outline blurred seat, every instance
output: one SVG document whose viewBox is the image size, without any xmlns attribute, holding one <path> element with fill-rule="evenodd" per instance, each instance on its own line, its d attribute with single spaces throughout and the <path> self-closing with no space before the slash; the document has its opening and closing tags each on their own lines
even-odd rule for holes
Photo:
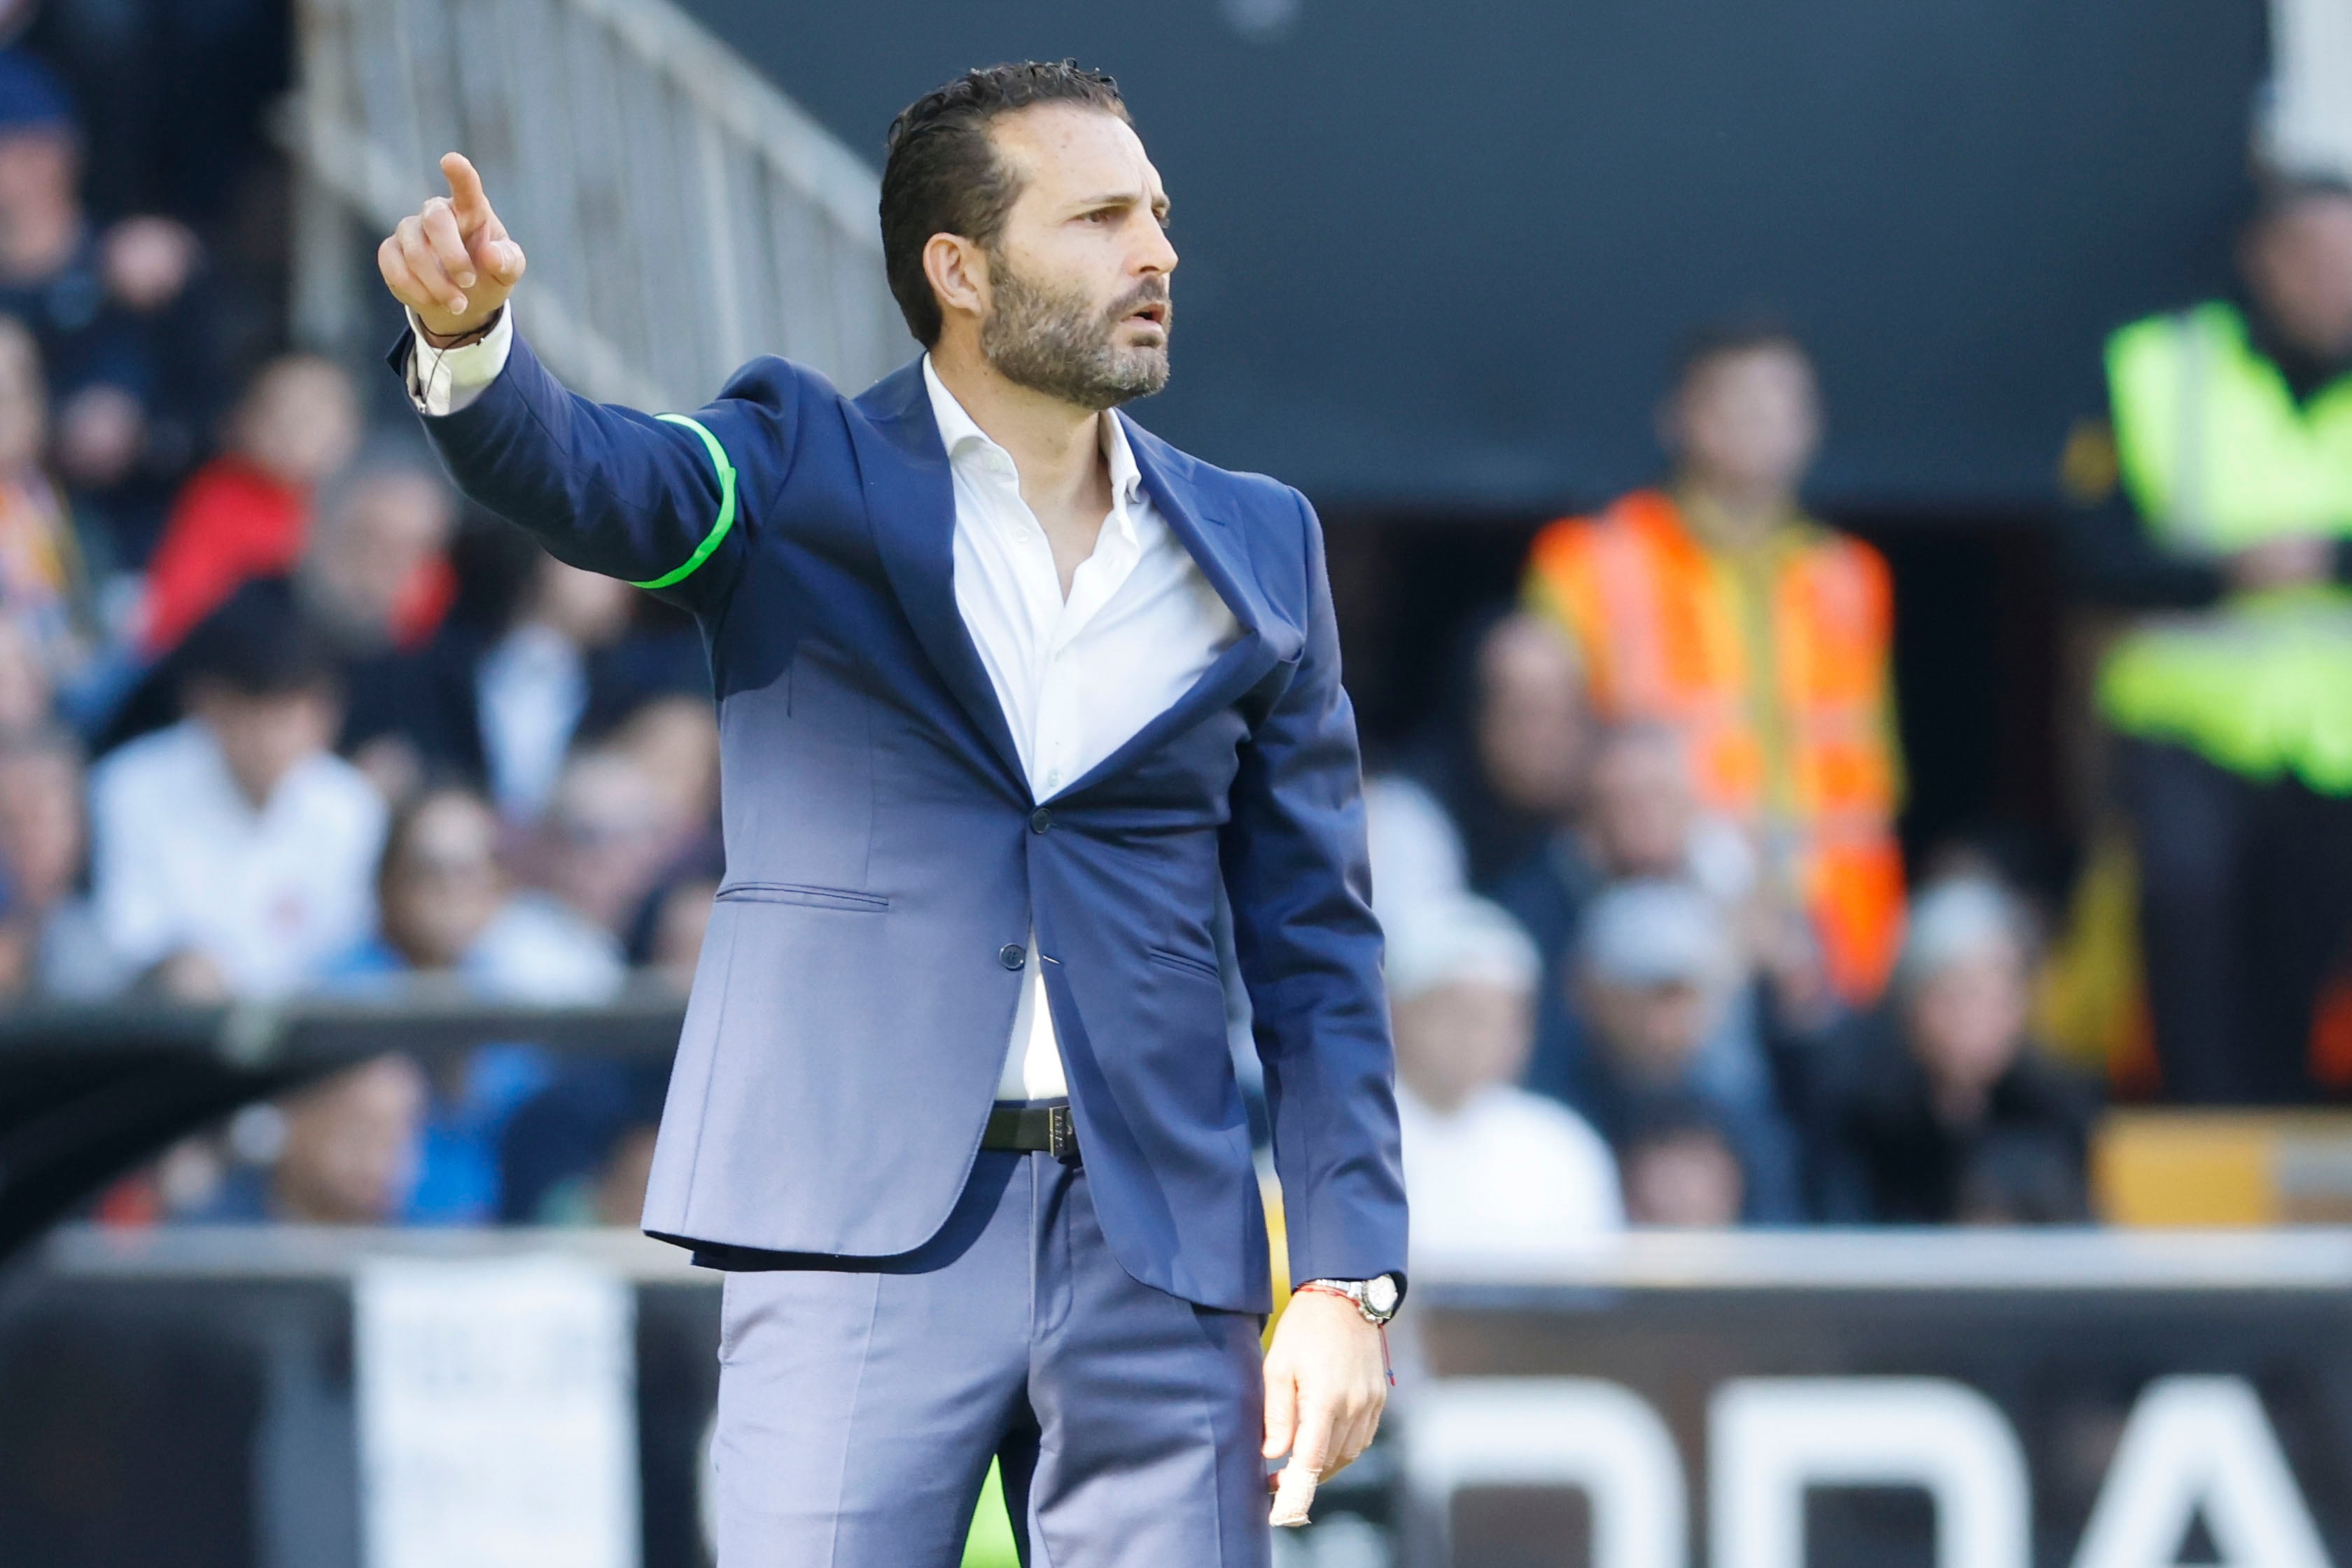
<svg viewBox="0 0 2352 1568">
<path fill-rule="evenodd" d="M 2294 1111 L 2132 1110 L 2111 1112 L 2095 1132 L 2092 1164 L 2096 1210 L 2112 1224 L 2150 1226 L 2255 1226 L 2273 1224 L 2352 1224 L 2352 1111 L 2297 1110 Z"/>
</svg>

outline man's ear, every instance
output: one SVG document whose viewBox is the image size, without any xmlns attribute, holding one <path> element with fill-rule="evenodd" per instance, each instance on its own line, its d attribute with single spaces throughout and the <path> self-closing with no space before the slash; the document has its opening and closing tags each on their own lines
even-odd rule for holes
<svg viewBox="0 0 2352 1568">
<path fill-rule="evenodd" d="M 976 319 L 986 314 L 992 294 L 988 256 L 982 247 L 961 236 L 939 232 L 928 240 L 922 253 L 923 269 L 944 315 L 963 314 Z"/>
</svg>

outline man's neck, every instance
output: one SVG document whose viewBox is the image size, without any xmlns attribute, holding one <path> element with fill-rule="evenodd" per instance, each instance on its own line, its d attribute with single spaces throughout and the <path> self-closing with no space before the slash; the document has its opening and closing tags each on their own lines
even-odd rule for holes
<svg viewBox="0 0 2352 1568">
<path fill-rule="evenodd" d="M 1751 548 L 1767 542 L 1780 526 L 1797 516 L 1796 497 L 1780 486 L 1739 486 L 1686 471 L 1678 478 L 1675 489 L 1689 527 L 1706 542 L 1726 549 Z"/>
<path fill-rule="evenodd" d="M 1097 528 L 1111 505 L 1111 489 L 1099 422 L 1109 416 L 1074 405 L 1010 381 L 973 348 L 945 336 L 930 354 L 935 373 L 980 429 L 1012 456 L 1024 500 L 1049 530 L 1058 521 L 1082 521 Z"/>
</svg>

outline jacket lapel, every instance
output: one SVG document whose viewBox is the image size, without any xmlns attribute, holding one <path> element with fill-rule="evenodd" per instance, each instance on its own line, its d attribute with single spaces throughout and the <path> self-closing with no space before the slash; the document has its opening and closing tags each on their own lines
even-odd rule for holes
<svg viewBox="0 0 2352 1568">
<path fill-rule="evenodd" d="M 918 361 L 879 382 L 856 401 L 868 417 L 849 421 L 878 554 L 913 630 L 933 666 L 994 752 L 1012 787 L 1024 799 L 1029 794 L 1019 755 L 993 688 L 957 604 L 953 587 L 954 489 L 952 477 Z"/>
<path fill-rule="evenodd" d="M 1120 414 L 1142 482 L 1158 510 L 1239 623 L 1243 634 L 1219 656 L 1182 698 L 1158 715 L 1061 794 L 1072 795 L 1114 775 L 1255 685 L 1277 662 L 1297 658 L 1303 647 L 1304 633 L 1267 605 L 1243 535 L 1220 519 L 1203 514 L 1187 475 L 1191 460 Z"/>
</svg>

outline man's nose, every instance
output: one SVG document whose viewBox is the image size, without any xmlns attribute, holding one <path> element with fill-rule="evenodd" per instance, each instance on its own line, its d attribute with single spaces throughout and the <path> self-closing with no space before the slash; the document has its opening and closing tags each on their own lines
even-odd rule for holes
<svg viewBox="0 0 2352 1568">
<path fill-rule="evenodd" d="M 1150 225 L 1150 233 L 1136 261 L 1136 270 L 1139 273 L 1171 273 L 1178 262 L 1178 255 L 1163 230 L 1155 222 Z"/>
</svg>

